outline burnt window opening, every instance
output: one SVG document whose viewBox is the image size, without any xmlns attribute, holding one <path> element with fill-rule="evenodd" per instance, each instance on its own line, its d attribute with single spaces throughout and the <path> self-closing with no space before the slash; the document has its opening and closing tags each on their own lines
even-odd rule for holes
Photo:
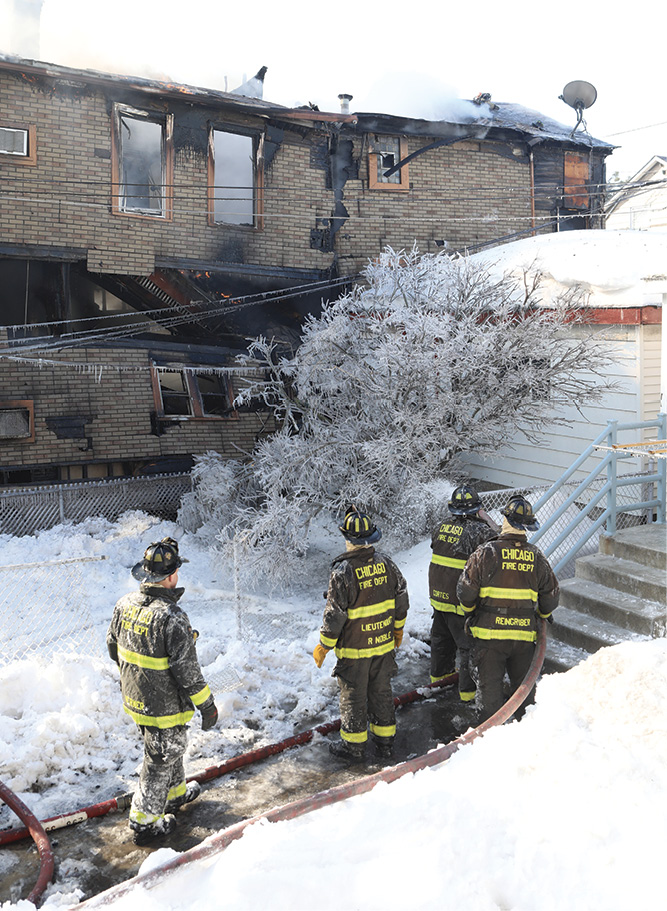
<svg viewBox="0 0 667 911">
<path fill-rule="evenodd" d="M 113 154 L 114 166 L 114 210 L 121 213 L 154 216 L 166 218 L 171 216 L 171 188 L 173 168 L 172 115 L 156 115 L 120 106 L 115 106 Z"/>
<path fill-rule="evenodd" d="M 228 378 L 215 373 L 211 373 L 194 369 L 168 370 L 153 365 L 154 387 L 156 395 L 156 410 L 158 417 L 177 419 L 197 418 L 202 419 L 216 419 L 234 417 L 236 413 L 233 407 L 233 389 Z"/>
<path fill-rule="evenodd" d="M 244 226 L 257 226 L 259 211 L 260 183 L 258 161 L 259 139 L 254 136 L 212 128 L 210 136 L 209 151 L 209 180 L 210 220 L 212 224 L 226 224 Z"/>
<path fill-rule="evenodd" d="M 33 442 L 35 438 L 34 421 L 34 404 L 32 400 L 12 401 L 0 402 L 0 441 L 10 441 Z"/>
<path fill-rule="evenodd" d="M 2 321 L 8 328 L 8 338 L 10 342 L 28 337 L 47 337 L 60 334 L 67 307 L 67 264 L 26 259 L 0 258 L 0 287 L 2 291 Z"/>
<path fill-rule="evenodd" d="M 36 163 L 36 131 L 34 125 L 19 126 L 11 125 L 0 125 L 0 160 L 5 160 L 14 164 L 27 164 L 32 165 Z"/>
<path fill-rule="evenodd" d="M 387 174 L 392 169 L 401 161 L 407 157 L 408 152 L 406 138 L 396 136 L 374 135 L 370 141 L 368 165 L 369 173 L 369 189 L 387 189 L 400 190 L 409 189 L 408 164 L 404 165 L 393 173 Z"/>
</svg>

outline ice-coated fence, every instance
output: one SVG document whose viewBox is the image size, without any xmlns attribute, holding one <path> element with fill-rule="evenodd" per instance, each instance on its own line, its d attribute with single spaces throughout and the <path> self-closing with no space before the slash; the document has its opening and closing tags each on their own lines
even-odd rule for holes
<svg viewBox="0 0 667 911">
<path fill-rule="evenodd" d="M 652 499 L 654 483 L 645 481 L 649 471 L 634 474 L 632 482 L 616 490 L 616 526 L 618 530 L 648 523 L 653 520 L 652 509 L 643 508 L 636 505 Z M 543 535 L 537 543 L 541 550 L 547 554 L 553 566 L 566 554 L 572 543 L 568 537 L 554 546 L 580 512 L 584 510 L 606 483 L 606 477 L 600 476 L 594 480 L 554 523 L 547 533 Z M 533 505 L 549 490 L 548 485 L 522 488 L 496 490 L 479 493 L 485 509 L 498 524 L 502 523 L 502 509 L 512 495 L 518 494 L 526 497 Z M 566 502 L 579 485 L 578 481 L 574 480 L 562 485 L 536 514 L 542 526 Z M 572 559 L 567 562 L 558 574 L 562 579 L 574 576 L 575 558 L 598 552 L 600 532 L 596 530 Z M 582 522 L 592 528 L 604 510 L 604 501 L 600 506 L 590 510 Z"/>
<path fill-rule="evenodd" d="M 0 665 L 38 655 L 49 658 L 59 653 L 73 652 L 84 656 L 101 654 L 100 644 L 95 634 L 88 604 L 87 589 L 90 584 L 90 565 L 106 558 L 96 557 L 0 566 Z"/>
<path fill-rule="evenodd" d="M 112 521 L 128 510 L 140 510 L 164 519 L 174 519 L 184 494 L 193 490 L 190 473 L 178 473 L 135 478 L 122 478 L 32 487 L 4 489 L 0 491 L 0 532 L 17 536 L 30 535 L 41 529 L 47 529 L 62 523 L 82 521 L 92 516 L 100 516 Z"/>
</svg>

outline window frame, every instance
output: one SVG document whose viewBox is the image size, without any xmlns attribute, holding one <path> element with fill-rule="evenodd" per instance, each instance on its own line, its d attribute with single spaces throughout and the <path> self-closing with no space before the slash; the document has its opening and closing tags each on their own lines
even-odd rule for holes
<svg viewBox="0 0 667 911">
<path fill-rule="evenodd" d="M 117 215 L 133 218 L 159 219 L 166 221 L 173 221 L 174 162 L 173 125 L 174 117 L 171 113 L 138 109 L 129 105 L 114 103 L 112 114 L 112 142 L 111 155 L 112 177 L 111 189 L 112 197 L 112 212 Z M 153 212 L 148 210 L 124 208 L 122 204 L 123 190 L 124 185 L 121 172 L 122 150 L 121 120 L 123 116 L 138 120 L 159 124 L 162 128 L 162 210 Z"/>
<path fill-rule="evenodd" d="M 9 162 L 24 166 L 35 166 L 37 162 L 36 135 L 36 124 L 27 124 L 19 125 L 15 123 L 0 121 L 0 128 L 27 133 L 27 138 L 28 150 L 26 155 L 17 154 L 4 151 L 0 151 L 0 161 Z"/>
<path fill-rule="evenodd" d="M 217 377 L 227 397 L 230 409 L 227 415 L 210 414 L 205 411 L 204 398 L 197 380 L 197 373 L 206 373 L 208 369 L 205 365 L 191 366 L 184 366 L 177 369 L 171 368 L 155 363 L 151 363 L 151 379 L 157 416 L 160 420 L 173 421 L 227 421 L 238 417 L 238 411 L 233 407 L 234 393 L 230 376 L 225 374 L 211 374 Z M 159 372 L 178 374 L 182 377 L 184 385 L 184 395 L 187 394 L 190 414 L 172 414 L 165 411 Z"/>
<path fill-rule="evenodd" d="M 34 400 L 10 400 L 4 401 L 0 400 L 0 412 L 11 411 L 27 411 L 29 424 L 29 434 L 25 436 L 7 437 L 0 437 L 0 444 L 8 443 L 14 445 L 21 443 L 35 443 Z"/>
<path fill-rule="evenodd" d="M 209 121 L 208 140 L 207 173 L 208 220 L 209 226 L 239 229 L 248 231 L 261 230 L 264 226 L 264 169 L 263 165 L 264 157 L 264 134 L 251 130 L 245 130 L 236 125 Z M 218 221 L 215 216 L 215 191 L 216 187 L 215 174 L 215 140 L 214 136 L 215 132 L 229 133 L 247 137 L 252 140 L 253 148 L 253 217 L 252 224 L 238 224 L 230 222 Z"/>
<path fill-rule="evenodd" d="M 399 161 L 403 161 L 408 156 L 408 142 L 406 136 L 401 135 L 377 133 L 371 136 L 369 140 L 368 157 L 368 168 L 369 190 L 398 191 L 409 191 L 409 164 L 402 165 L 398 172 L 400 179 L 398 183 L 383 182 L 378 176 L 378 152 L 375 147 L 375 143 L 379 143 L 381 136 L 399 140 Z"/>
</svg>

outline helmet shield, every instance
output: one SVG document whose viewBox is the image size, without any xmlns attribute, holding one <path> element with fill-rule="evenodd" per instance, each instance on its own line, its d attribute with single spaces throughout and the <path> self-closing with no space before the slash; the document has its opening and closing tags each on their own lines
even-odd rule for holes
<svg viewBox="0 0 667 911">
<path fill-rule="evenodd" d="M 172 539 L 165 539 L 159 542 L 150 544 L 145 550 L 143 559 L 132 568 L 132 575 L 140 582 L 158 582 L 162 581 L 175 572 L 187 559 L 180 557 L 177 543 Z"/>
<path fill-rule="evenodd" d="M 531 503 L 527 499 L 522 496 L 515 496 L 510 499 L 501 514 L 506 517 L 509 524 L 513 527 L 520 530 L 534 531 L 539 529 L 540 525 L 533 512 Z"/>
<path fill-rule="evenodd" d="M 450 513 L 454 515 L 473 515 L 477 513 L 483 504 L 475 488 L 469 485 L 463 485 L 456 488 L 452 494 L 448 506 Z"/>
<path fill-rule="evenodd" d="M 346 513 L 343 523 L 339 528 L 347 540 L 354 544 L 365 545 L 375 543 L 380 540 L 382 533 L 372 522 L 369 516 L 363 512 L 354 508 L 350 508 Z"/>
</svg>

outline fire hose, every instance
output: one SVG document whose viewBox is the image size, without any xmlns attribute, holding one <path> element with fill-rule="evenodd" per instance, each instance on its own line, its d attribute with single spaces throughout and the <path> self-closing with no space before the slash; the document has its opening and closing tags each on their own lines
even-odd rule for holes
<svg viewBox="0 0 667 911">
<path fill-rule="evenodd" d="M 208 838 L 198 846 L 173 858 L 162 865 L 135 877 L 81 903 L 78 908 L 95 908 L 110 904 L 136 887 L 151 888 L 185 865 L 206 859 L 220 852 L 242 836 L 246 828 L 262 820 L 273 822 L 285 821 L 369 791 L 380 782 L 391 782 L 403 776 L 445 762 L 462 746 L 467 745 L 490 729 L 507 721 L 528 696 L 536 682 L 542 667 L 546 650 L 546 622 L 538 617 L 538 632 L 537 645 L 531 664 L 524 680 L 512 696 L 494 715 L 477 727 L 453 741 L 426 754 L 371 775 L 299 800 L 240 822 Z"/>
<path fill-rule="evenodd" d="M 188 778 L 187 781 L 206 782 L 297 746 L 303 745 L 311 741 L 315 733 L 327 735 L 340 729 L 340 718 L 307 731 L 232 758 L 219 765 L 210 767 Z M 130 807 L 133 795 L 129 793 L 65 814 L 58 815 L 41 821 L 41 825 L 48 831 L 69 827 L 89 819 L 103 816 L 111 812 L 122 811 Z M 394 705 L 399 706 L 428 698 L 430 689 L 456 684 L 458 678 L 458 674 L 452 674 L 434 683 L 427 684 L 413 691 L 394 698 Z M 31 834 L 28 828 L 0 829 L 0 846 L 24 839 Z"/>
<path fill-rule="evenodd" d="M 36 904 L 53 877 L 54 865 L 54 859 L 51 844 L 42 825 L 24 803 L 8 788 L 0 781 L 0 797 L 27 826 L 27 830 L 33 839 L 38 849 L 40 860 L 40 870 L 36 884 L 28 896 L 27 900 Z"/>
<path fill-rule="evenodd" d="M 405 775 L 446 761 L 462 746 L 467 745 L 491 728 L 507 721 L 527 697 L 536 682 L 542 667 L 546 650 L 546 622 L 538 617 L 537 647 L 525 679 L 505 704 L 485 722 L 446 745 L 424 755 L 371 775 L 283 806 L 240 822 L 209 838 L 202 844 L 182 854 L 154 870 L 141 874 L 82 903 L 79 907 L 93 907 L 108 904 L 137 885 L 150 888 L 165 875 L 169 875 L 185 864 L 201 860 L 223 850 L 242 835 L 246 827 L 264 819 L 270 822 L 284 821 L 371 790 L 380 781 L 391 782 Z M 117 810 L 128 808 L 133 795 L 127 794 L 72 813 L 50 818 L 41 824 L 13 793 L 0 783 L 0 796 L 20 817 L 26 825 L 26 829 L 4 830 L 0 832 L 0 846 L 32 835 L 40 851 L 40 875 L 28 899 L 36 903 L 53 876 L 53 855 L 46 831 L 64 827 Z M 340 729 L 340 718 L 314 729 L 234 758 L 223 764 L 207 769 L 187 780 L 206 781 L 312 740 L 315 732 L 325 735 Z M 397 706 L 428 698 L 430 690 L 456 683 L 458 675 L 454 674 L 393 699 Z M 20 813 L 14 805 L 22 807 Z"/>
</svg>

